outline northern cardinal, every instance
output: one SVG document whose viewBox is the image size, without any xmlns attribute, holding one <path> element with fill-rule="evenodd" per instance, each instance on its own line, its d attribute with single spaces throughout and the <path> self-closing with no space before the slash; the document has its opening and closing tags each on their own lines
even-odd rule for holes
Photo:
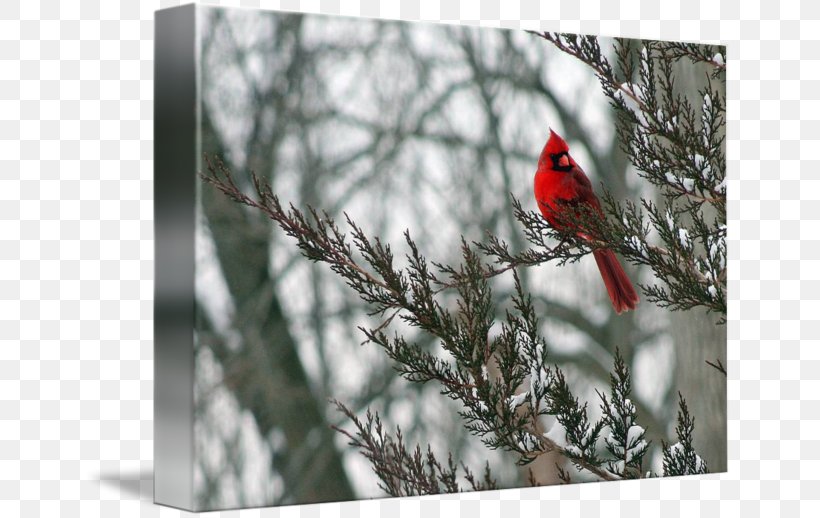
<svg viewBox="0 0 820 518">
<path fill-rule="evenodd" d="M 552 227 L 561 230 L 566 228 L 569 223 L 578 219 L 570 207 L 575 204 L 583 204 L 591 207 L 603 217 L 599 201 L 593 191 L 591 183 L 584 172 L 569 154 L 569 149 L 566 142 L 550 128 L 550 136 L 541 153 L 534 181 L 534 191 L 537 204 L 542 214 Z M 624 311 L 634 309 L 639 299 L 633 286 L 613 252 L 608 249 L 595 249 L 593 254 L 615 311 L 619 314 Z M 578 235 L 584 239 L 590 238 L 579 230 Z"/>
</svg>

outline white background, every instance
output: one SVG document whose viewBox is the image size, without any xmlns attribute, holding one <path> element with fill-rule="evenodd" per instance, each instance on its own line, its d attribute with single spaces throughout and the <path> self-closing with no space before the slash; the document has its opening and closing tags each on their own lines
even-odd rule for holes
<svg viewBox="0 0 820 518">
<path fill-rule="evenodd" d="M 0 5 L 0 516 L 175 516 L 183 513 L 151 504 L 153 440 L 153 185 L 152 181 L 153 11 L 178 2 L 41 0 Z M 517 2 L 496 0 L 439 2 L 317 1 L 207 2 L 216 5 L 553 30 L 634 37 L 718 42 L 728 45 L 729 219 L 729 473 L 688 479 L 596 484 L 217 513 L 213 515 L 343 517 L 380 513 L 386 516 L 544 516 L 553 514 L 619 516 L 818 516 L 820 505 L 820 231 L 820 4 L 811 0 L 784 3 L 752 1 L 618 2 Z"/>
</svg>

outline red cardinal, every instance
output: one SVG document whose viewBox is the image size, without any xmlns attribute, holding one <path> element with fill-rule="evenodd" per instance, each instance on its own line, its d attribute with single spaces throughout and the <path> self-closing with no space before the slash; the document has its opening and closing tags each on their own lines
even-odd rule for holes
<svg viewBox="0 0 820 518">
<path fill-rule="evenodd" d="M 586 175 L 569 154 L 569 149 L 566 143 L 560 136 L 550 129 L 550 136 L 540 156 L 534 182 L 534 193 L 541 213 L 551 226 L 559 230 L 565 228 L 565 224 L 577 218 L 566 204 L 582 203 L 592 207 L 603 216 L 599 201 L 594 193 L 590 182 Z M 614 309 L 619 314 L 624 311 L 634 309 L 639 299 L 631 282 L 613 252 L 608 249 L 596 249 L 593 253 Z M 579 232 L 579 236 L 587 238 L 585 234 Z"/>
</svg>

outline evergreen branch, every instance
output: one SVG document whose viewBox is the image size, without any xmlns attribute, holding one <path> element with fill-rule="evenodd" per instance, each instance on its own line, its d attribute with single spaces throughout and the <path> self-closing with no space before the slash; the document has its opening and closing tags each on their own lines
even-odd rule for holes
<svg viewBox="0 0 820 518">
<path fill-rule="evenodd" d="M 397 428 L 394 437 L 386 432 L 378 415 L 368 410 L 365 421 L 361 421 L 345 406 L 336 400 L 332 400 L 338 409 L 353 422 L 356 431 L 352 433 L 336 426 L 332 428 L 347 437 L 350 445 L 358 448 L 371 464 L 374 471 L 380 480 L 379 487 L 392 496 L 411 496 L 446 493 L 463 492 L 457 481 L 457 466 L 450 454 L 446 463 L 439 461 L 429 445 L 424 453 L 418 444 L 414 449 L 406 448 L 401 430 Z M 465 464 L 460 463 L 470 490 L 477 491 L 497 489 L 496 481 L 492 477 L 488 463 L 485 467 L 482 480 L 478 480 Z"/>
<path fill-rule="evenodd" d="M 625 82 L 621 83 L 613 80 L 614 73 L 610 64 L 601 52 L 596 36 L 590 36 L 533 31 L 529 30 L 527 32 L 542 38 L 552 43 L 560 50 L 588 65 L 594 72 L 605 87 L 613 88 L 629 98 L 645 111 L 646 107 L 641 97 L 630 84 Z"/>
<path fill-rule="evenodd" d="M 682 42 L 670 42 L 668 43 L 672 56 L 676 59 L 688 58 L 691 62 L 702 62 L 714 67 L 713 78 L 716 74 L 725 72 L 726 65 L 725 60 L 725 47 L 718 47 L 711 45 L 698 44 Z"/>
<path fill-rule="evenodd" d="M 604 394 L 599 392 L 603 420 L 610 432 L 609 436 L 605 438 L 607 449 L 616 460 L 609 463 L 609 470 L 626 478 L 640 478 L 642 474 L 642 461 L 649 448 L 649 441 L 645 440 L 645 429 L 637 424 L 637 416 L 636 407 L 629 398 L 631 390 L 631 379 L 625 363 L 617 348 L 615 354 L 615 372 L 610 377 L 611 395 L 609 400 Z"/>
<path fill-rule="evenodd" d="M 690 414 L 683 396 L 679 392 L 679 408 L 676 431 L 677 441 L 674 445 L 663 444 L 663 467 L 665 476 L 680 476 L 696 474 L 703 474 L 708 472 L 706 463 L 696 452 L 693 445 L 694 418 Z"/>
<path fill-rule="evenodd" d="M 309 209 L 310 219 L 293 206 L 286 212 L 267 184 L 254 177 L 258 201 L 240 192 L 225 165 L 209 161 L 209 174 L 202 178 L 236 201 L 263 211 L 294 239 L 307 258 L 326 263 L 381 314 L 392 308 L 394 312 L 375 329 L 360 328 L 368 341 L 379 345 L 395 363 L 399 373 L 413 383 L 439 382 L 442 394 L 460 402 L 464 408 L 459 412 L 468 430 L 480 437 L 492 449 L 500 448 L 518 454 L 519 464 L 528 464 L 544 453 L 556 451 L 571 461 L 578 469 L 585 470 L 606 481 L 632 475 L 623 471 L 639 462 L 642 453 L 623 459 L 623 468 L 613 468 L 619 460 L 600 458 L 596 445 L 606 425 L 613 429 L 612 409 L 609 418 L 591 424 L 587 416 L 587 405 L 574 396 L 560 368 L 549 365 L 546 344 L 538 333 L 539 324 L 531 301 L 514 269 L 515 293 L 512 298 L 514 312 L 509 310 L 496 338 L 489 338 L 494 312 L 487 268 L 472 247 L 462 240 L 462 265 L 455 267 L 433 263 L 449 281 L 441 280 L 429 270 L 427 262 L 407 232 L 404 237 L 410 250 L 407 269 L 394 269 L 392 250 L 378 239 L 371 239 L 348 217 L 355 248 L 372 269 L 372 273 L 359 265 L 345 236 L 327 214 L 320 218 L 314 209 Z M 421 450 L 412 455 L 401 453 L 401 435 L 397 432 L 397 446 L 391 450 L 408 474 L 402 485 L 394 484 L 396 466 L 386 465 L 388 454 L 375 448 L 385 442 L 367 442 L 361 435 L 375 427 L 375 435 L 384 439 L 378 419 L 369 417 L 366 426 L 357 424 L 360 434 L 356 445 L 367 452 L 368 459 L 381 470 L 383 488 L 389 492 L 435 490 L 430 473 L 450 474 L 428 456 L 426 478 L 422 478 Z M 383 331 L 397 315 L 409 324 L 437 336 L 451 361 L 434 356 L 397 334 L 390 338 Z M 603 397 L 605 410 L 613 407 L 623 414 L 631 407 L 624 400 L 629 391 L 629 378 L 618 355 L 615 375 L 611 376 L 612 405 Z M 534 224 L 528 231 L 530 240 L 541 244 L 543 231 L 550 231 L 514 199 L 517 218 Z M 456 314 L 446 309 L 435 299 L 440 292 L 433 287 L 451 283 L 457 290 Z M 579 218 L 581 230 L 598 237 L 607 229 L 600 218 Z M 538 432 L 537 418 L 542 415 L 555 416 L 558 425 L 546 435 Z M 623 443 L 622 454 L 635 448 L 634 440 L 614 439 L 608 443 L 611 455 Z M 494 362 L 502 376 L 493 380 L 488 373 L 489 362 Z M 584 246 L 601 246 L 604 242 L 588 239 Z M 570 235 L 551 251 L 568 246 Z M 549 259 L 572 260 L 571 254 Z"/>
<path fill-rule="evenodd" d="M 516 453 L 519 464 L 526 465 L 545 453 L 558 452 L 578 468 L 606 481 L 640 476 L 640 462 L 648 445 L 643 439 L 643 429 L 635 423 L 635 406 L 629 402 L 630 379 L 623 360 L 616 354 L 615 372 L 610 378 L 611 398 L 601 396 L 604 419 L 591 423 L 586 407 L 571 390 L 561 369 L 549 363 L 546 344 L 538 333 L 539 323 L 529 294 L 525 292 L 515 269 L 557 259 L 562 265 L 604 245 L 623 251 L 624 245 L 612 246 L 619 227 L 581 206 L 571 207 L 577 217 L 560 232 L 550 228 L 540 215 L 527 211 L 513 198 L 516 219 L 522 223 L 526 237 L 536 248 L 514 256 L 503 241 L 489 234 L 488 242 L 470 245 L 462 238 L 462 263 L 457 266 L 431 263 L 439 272 L 435 275 L 407 231 L 404 236 L 408 249 L 406 268 L 395 268 L 391 246 L 371 238 L 347 215 L 352 244 L 329 215 L 309 208 L 307 215 L 291 205 L 286 211 L 267 183 L 253 175 L 256 199 L 241 191 L 222 162 L 207 160 L 209 171 L 201 177 L 237 202 L 262 211 L 294 239 L 306 258 L 327 264 L 373 308 L 371 314 L 391 314 L 374 329 L 360 328 L 368 341 L 380 346 L 395 363 L 396 370 L 407 380 L 415 383 L 438 382 L 442 394 L 460 402 L 465 427 L 491 448 Z M 364 453 L 380 477 L 382 488 L 390 494 L 414 494 L 455 490 L 455 462 L 440 463 L 428 448 L 426 456 L 418 446 L 412 451 L 405 449 L 400 429 L 393 440 L 385 434 L 378 417 L 368 413 L 365 423 L 357 420 L 350 412 L 340 408 L 357 426 L 357 435 L 342 432 Z M 489 279 L 512 269 L 516 289 L 499 333 L 490 339 L 495 313 Z M 396 333 L 391 339 L 384 331 L 396 317 L 437 337 L 448 357 L 437 357 Z M 551 415 L 557 422 L 548 433 L 540 433 L 538 418 Z M 488 470 L 482 483 L 465 469 L 471 487 L 492 487 Z M 445 306 L 439 301 L 444 287 L 455 288 L 455 301 Z M 497 268 L 484 264 L 476 250 L 496 259 Z M 606 455 L 599 452 L 597 445 L 605 430 Z M 635 226 L 641 218 L 627 212 L 624 220 Z M 500 375 L 490 376 L 488 366 L 494 363 Z M 547 248 L 547 239 L 559 239 L 559 245 Z M 674 257 L 675 249 L 665 253 Z"/>
<path fill-rule="evenodd" d="M 639 52 L 621 40 L 614 45 L 614 67 L 594 37 L 532 32 L 592 68 L 617 115 L 619 143 L 642 178 L 657 187 L 664 203 L 617 201 L 604 191 L 605 216 L 584 206 L 567 206 L 573 217 L 560 231 L 550 227 L 541 214 L 527 210 L 513 197 L 513 212 L 531 248 L 514 253 L 503 239 L 488 232 L 484 242 L 461 242 L 461 262 L 455 266 L 428 261 L 405 231 L 407 267 L 397 269 L 392 246 L 369 236 L 345 213 L 348 237 L 325 211 L 284 208 L 268 183 L 252 173 L 253 194 L 241 190 L 222 161 L 205 158 L 208 170 L 201 178 L 236 202 L 263 212 L 292 238 L 307 259 L 328 264 L 383 321 L 374 328 L 360 327 L 367 340 L 384 350 L 401 376 L 413 383 L 436 382 L 442 394 L 458 402 L 465 428 L 490 448 L 513 453 L 519 465 L 527 465 L 546 453 L 555 452 L 602 481 L 644 477 L 641 463 L 650 445 L 638 420 L 636 405 L 631 400 L 631 375 L 617 349 L 607 394 L 596 389 L 603 417 L 590 421 L 587 404 L 573 392 L 562 369 L 551 362 L 532 301 L 519 279 L 518 269 L 555 261 L 564 266 L 599 248 L 611 248 L 633 263 L 651 266 L 662 285 L 641 286 L 651 301 L 665 308 L 686 309 L 701 306 L 726 315 L 725 178 L 724 138 L 725 96 L 708 82 L 695 105 L 677 89 L 672 64 L 684 59 L 712 64 L 714 78 L 726 68 L 710 50 L 699 51 L 684 44 L 644 43 Z M 395 496 L 462 491 L 457 481 L 457 464 L 451 456 L 440 462 L 429 447 L 407 448 L 401 429 L 387 433 L 378 415 L 368 410 L 364 421 L 336 400 L 337 409 L 354 423 L 355 432 L 338 429 L 370 461 L 384 491 Z M 703 473 L 707 467 L 692 447 L 694 420 L 680 395 L 676 445 L 663 445 L 664 475 Z M 496 322 L 490 279 L 511 271 L 516 287 L 503 318 Z M 396 332 L 391 337 L 386 331 L 396 318 L 439 339 L 443 352 L 434 354 Z M 496 488 L 487 463 L 481 480 L 461 463 L 466 483 L 474 490 Z M 543 434 L 542 417 L 553 417 L 555 425 Z M 558 465 L 559 478 L 568 484 L 571 475 Z M 721 362 L 708 364 L 725 373 Z M 530 484 L 539 484 L 530 470 Z"/>
</svg>

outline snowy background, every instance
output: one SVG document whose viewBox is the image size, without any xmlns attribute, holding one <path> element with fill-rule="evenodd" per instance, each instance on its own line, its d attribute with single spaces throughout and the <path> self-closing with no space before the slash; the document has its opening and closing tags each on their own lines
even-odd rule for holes
<svg viewBox="0 0 820 518">
<path fill-rule="evenodd" d="M 460 236 L 479 241 L 488 229 L 518 250 L 526 248 L 521 225 L 514 219 L 509 192 L 535 211 L 532 188 L 535 167 L 550 127 L 567 137 L 573 156 L 586 170 L 597 190 L 601 181 L 620 199 L 659 198 L 653 186 L 638 178 L 615 141 L 613 113 L 591 69 L 537 37 L 520 30 L 499 30 L 241 10 L 200 10 L 202 110 L 202 152 L 224 157 L 240 181 L 247 182 L 248 169 L 268 178 L 284 203 L 321 208 L 343 223 L 343 211 L 371 234 L 392 245 L 400 267 L 407 249 L 401 234 L 407 229 L 429 260 L 449 264 L 460 263 Z M 367 408 L 379 411 L 389 428 L 400 426 L 410 444 L 430 444 L 441 457 L 450 452 L 478 472 L 487 459 L 501 487 L 526 486 L 526 470 L 515 468 L 513 456 L 490 451 L 464 430 L 456 404 L 438 394 L 438 385 L 414 386 L 397 377 L 384 353 L 373 344 L 362 346 L 361 324 L 378 325 L 352 291 L 324 265 L 313 264 L 298 254 L 294 242 L 259 218 L 213 199 L 206 185 L 199 218 L 197 297 L 202 309 L 197 345 L 196 495 L 204 509 L 382 496 L 368 462 L 328 425 L 351 427 L 326 399 L 337 398 L 361 416 Z M 576 391 L 597 416 L 597 389 L 606 392 L 616 346 L 633 369 L 633 399 L 654 446 L 644 469 L 660 473 L 660 442 L 673 443 L 679 390 L 687 399 L 698 424 L 696 445 L 713 472 L 726 470 L 725 381 L 704 360 L 725 362 L 725 328 L 704 312 L 670 313 L 643 302 L 635 312 L 615 315 L 591 255 L 578 264 L 519 269 L 525 287 L 531 292 L 553 360 L 566 370 Z M 499 319 L 510 306 L 511 273 L 492 281 Z M 532 467 L 542 483 L 559 483 L 553 464 L 561 458 L 546 456 Z M 408 338 L 447 359 L 436 339 L 405 328 Z M 697 92 L 707 75 L 689 71 L 681 76 L 682 91 Z M 630 269 L 635 282 L 653 283 L 652 271 Z M 601 46 L 611 52 L 613 40 L 602 38 Z"/>
<path fill-rule="evenodd" d="M 2 255 L 2 358 L 0 511 L 7 516 L 180 516 L 183 512 L 152 505 L 153 421 L 153 11 L 178 2 L 41 1 L 4 3 L 0 9 L 0 91 L 3 174 L 0 178 Z M 335 14 L 638 37 L 722 42 L 728 45 L 729 221 L 728 473 L 695 478 L 578 485 L 420 498 L 395 499 L 220 513 L 216 516 L 351 516 L 368 515 L 527 516 L 563 513 L 574 515 L 813 515 L 819 511 L 818 400 L 817 252 L 816 225 L 819 188 L 815 173 L 819 154 L 817 86 L 820 55 L 820 11 L 815 3 L 712 2 L 554 2 L 402 2 L 286 0 L 218 3 Z"/>
</svg>

